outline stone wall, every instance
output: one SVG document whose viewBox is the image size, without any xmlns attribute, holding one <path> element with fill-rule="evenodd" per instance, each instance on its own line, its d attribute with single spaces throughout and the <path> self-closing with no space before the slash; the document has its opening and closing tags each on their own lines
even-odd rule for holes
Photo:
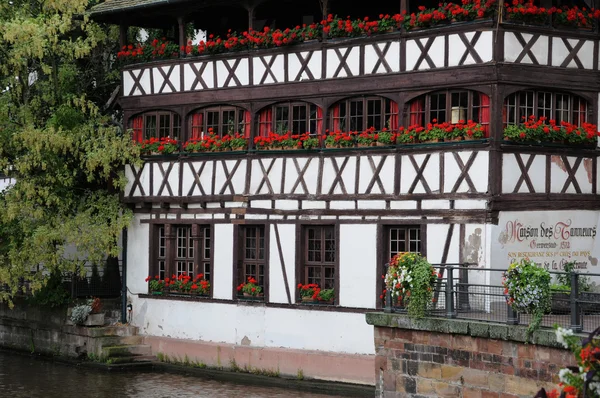
<svg viewBox="0 0 600 398">
<path fill-rule="evenodd" d="M 378 397 L 451 397 L 474 398 L 502 398 L 533 397 L 540 388 L 556 388 L 559 368 L 575 364 L 573 354 L 557 346 L 553 330 L 545 330 L 534 333 L 533 344 L 525 344 L 525 328 L 519 326 L 497 325 L 457 320 L 435 319 L 412 321 L 403 315 L 391 314 L 367 314 L 367 322 L 375 326 L 375 345 L 376 353 L 375 370 Z"/>
</svg>

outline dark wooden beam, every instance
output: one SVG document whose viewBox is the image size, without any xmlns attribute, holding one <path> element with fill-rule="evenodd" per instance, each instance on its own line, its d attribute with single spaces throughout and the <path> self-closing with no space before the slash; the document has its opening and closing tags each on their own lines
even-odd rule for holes
<svg viewBox="0 0 600 398">
<path fill-rule="evenodd" d="M 187 42 L 187 40 L 185 30 L 185 20 L 183 16 L 179 16 L 177 19 L 179 32 L 179 42 L 180 48 L 186 46 Z M 180 49 L 180 54 L 181 56 L 185 55 L 185 51 L 184 49 Z"/>
<path fill-rule="evenodd" d="M 402 14 L 406 12 L 408 12 L 409 6 L 409 0 L 400 0 L 400 13 Z"/>
<path fill-rule="evenodd" d="M 127 44 L 128 26 L 124 23 L 122 22 L 119 26 L 119 38 L 120 46 L 121 48 Z"/>
</svg>

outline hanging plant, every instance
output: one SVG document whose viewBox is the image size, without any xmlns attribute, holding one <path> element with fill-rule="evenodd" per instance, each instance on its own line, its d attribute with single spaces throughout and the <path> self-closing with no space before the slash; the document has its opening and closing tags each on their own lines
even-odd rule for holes
<svg viewBox="0 0 600 398">
<path fill-rule="evenodd" d="M 550 287 L 551 277 L 549 272 L 528 259 L 523 259 L 519 262 L 512 263 L 504 274 L 503 284 L 505 289 L 504 292 L 507 297 L 507 303 L 517 312 L 533 315 L 528 328 L 526 339 L 528 340 L 532 333 L 539 328 L 543 315 L 550 310 L 551 302 L 551 292 Z"/>
<path fill-rule="evenodd" d="M 423 257 L 417 253 L 399 253 L 392 258 L 385 279 L 386 289 L 390 290 L 393 301 L 407 309 L 408 315 L 414 318 L 423 318 L 427 310 L 430 306 L 433 300 L 433 286 L 439 276 L 432 265 Z"/>
</svg>

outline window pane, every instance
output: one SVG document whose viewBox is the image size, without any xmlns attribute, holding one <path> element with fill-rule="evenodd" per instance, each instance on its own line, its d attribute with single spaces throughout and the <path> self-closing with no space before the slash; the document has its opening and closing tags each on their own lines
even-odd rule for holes
<svg viewBox="0 0 600 398">
<path fill-rule="evenodd" d="M 364 129 L 363 124 L 363 100 L 355 100 L 350 102 L 350 131 L 356 131 Z"/>
<path fill-rule="evenodd" d="M 169 114 L 162 114 L 160 115 L 159 116 L 159 138 L 166 137 L 170 136 L 171 118 Z"/>
<path fill-rule="evenodd" d="M 432 94 L 430 97 L 430 109 L 429 122 L 434 124 L 434 119 L 438 123 L 442 123 L 446 121 L 446 93 L 439 93 L 437 94 Z"/>
<path fill-rule="evenodd" d="M 210 229 L 211 228 L 207 227 L 203 229 L 204 245 L 204 259 L 210 259 L 211 239 L 210 233 Z"/>
<path fill-rule="evenodd" d="M 218 134 L 220 134 L 220 112 L 218 111 L 207 111 L 206 114 L 206 119 L 207 119 L 206 123 L 207 133 L 210 128 L 214 129 L 213 130 L 213 133 Z"/>
<path fill-rule="evenodd" d="M 325 247 L 325 262 L 335 262 L 335 257 L 336 253 L 335 250 L 335 246 L 334 227 L 324 227 L 325 231 L 325 239 L 324 243 Z"/>
<path fill-rule="evenodd" d="M 572 123 L 582 127 L 582 124 L 587 122 L 587 102 L 583 99 L 579 97 L 572 97 L 573 107 L 573 112 Z"/>
<path fill-rule="evenodd" d="M 565 94 L 555 94 L 556 98 L 556 116 L 555 118 L 557 123 L 563 122 L 571 122 L 570 115 L 570 96 Z"/>
<path fill-rule="evenodd" d="M 307 109 L 305 105 L 294 105 L 292 108 L 293 117 L 292 118 L 292 132 L 295 134 L 302 134 L 308 131 L 307 128 Z"/>
<path fill-rule="evenodd" d="M 366 128 L 374 127 L 377 130 L 381 130 L 382 126 L 382 104 L 381 100 L 377 99 L 372 99 L 367 101 L 367 123 Z"/>
<path fill-rule="evenodd" d="M 537 96 L 538 100 L 537 111 L 537 117 L 546 117 L 548 120 L 552 118 L 552 94 L 548 92 L 538 92 Z"/>
<path fill-rule="evenodd" d="M 458 123 L 461 121 L 465 122 L 468 118 L 467 114 L 468 108 L 468 94 L 465 90 L 460 92 L 453 92 L 451 95 L 451 123 Z"/>
<path fill-rule="evenodd" d="M 275 121 L 275 133 L 279 134 L 283 134 L 289 130 L 289 106 L 278 106 L 275 108 L 276 112 Z"/>
<path fill-rule="evenodd" d="M 322 286 L 323 289 L 331 289 L 335 288 L 335 268 L 333 267 L 326 267 L 324 268 L 325 272 L 325 277 Z"/>
<path fill-rule="evenodd" d="M 180 118 L 178 114 L 173 114 L 173 116 L 172 135 L 171 133 L 172 138 L 177 139 L 175 140 L 180 140 L 181 132 L 181 123 Z"/>
<path fill-rule="evenodd" d="M 144 138 L 147 139 L 154 137 L 156 137 L 156 115 L 147 115 L 145 116 L 144 127 Z"/>
<path fill-rule="evenodd" d="M 506 107 L 504 118 L 504 124 L 511 125 L 518 124 L 519 122 L 517 115 L 517 94 L 513 94 L 508 96 L 505 103 Z"/>
<path fill-rule="evenodd" d="M 390 259 L 398 253 L 407 251 L 406 246 L 406 228 L 390 228 L 389 236 L 390 235 L 388 259 Z"/>
<path fill-rule="evenodd" d="M 519 122 L 523 122 L 529 118 L 530 116 L 534 115 L 534 110 L 533 103 L 534 93 L 531 91 L 519 92 Z"/>
<path fill-rule="evenodd" d="M 307 268 L 307 283 L 310 284 L 317 284 L 321 285 L 321 267 L 309 266 Z"/>
<path fill-rule="evenodd" d="M 222 113 L 222 134 L 232 134 L 236 132 L 236 112 L 237 111 L 229 109 L 231 110 L 224 110 Z"/>
</svg>

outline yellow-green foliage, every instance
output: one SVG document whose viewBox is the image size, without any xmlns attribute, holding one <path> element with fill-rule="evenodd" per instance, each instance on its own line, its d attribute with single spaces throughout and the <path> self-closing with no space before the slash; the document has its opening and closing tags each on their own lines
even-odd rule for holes
<svg viewBox="0 0 600 398">
<path fill-rule="evenodd" d="M 86 0 L 14 0 L 0 2 L 0 170 L 17 181 L 0 195 L 0 284 L 9 284 L 9 291 L 0 292 L 0 301 L 11 299 L 18 289 L 20 279 L 25 279 L 35 291 L 42 287 L 50 271 L 71 272 L 81 270 L 84 261 L 96 262 L 119 253 L 118 238 L 123 228 L 130 224 L 132 213 L 119 202 L 119 194 L 127 183 L 122 169 L 126 163 L 139 163 L 139 149 L 132 143 L 130 134 L 121 128 L 118 113 L 105 109 L 105 105 L 118 83 L 118 75 L 110 57 L 118 43 L 116 29 L 91 22 L 84 14 L 91 4 Z"/>
</svg>

